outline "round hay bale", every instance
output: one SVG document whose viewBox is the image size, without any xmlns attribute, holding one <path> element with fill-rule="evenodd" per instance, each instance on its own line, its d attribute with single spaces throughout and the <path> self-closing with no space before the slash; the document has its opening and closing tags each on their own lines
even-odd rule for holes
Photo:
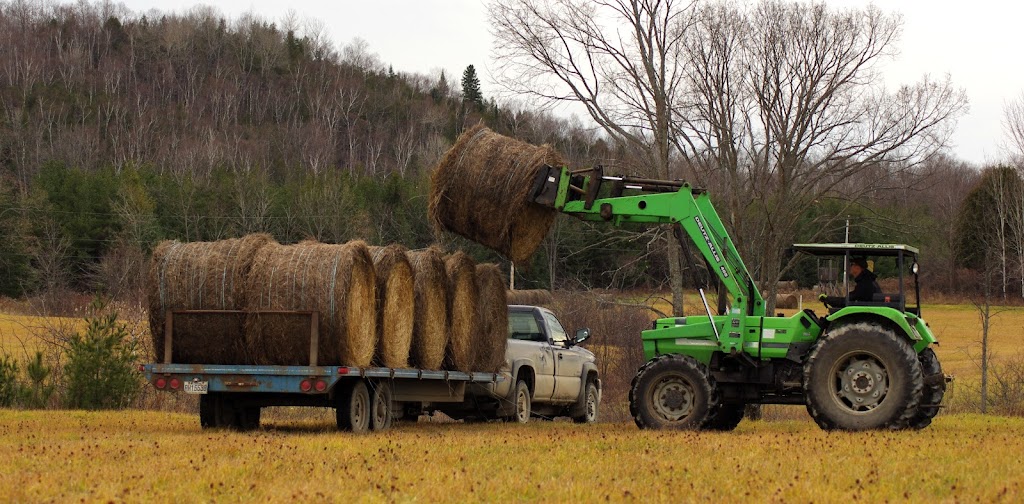
<svg viewBox="0 0 1024 504">
<path fill-rule="evenodd" d="M 476 266 L 476 278 L 479 294 L 479 317 L 480 331 L 474 346 L 474 371 L 497 372 L 505 362 L 508 333 L 508 311 L 504 276 L 500 267 L 495 264 L 481 264 Z"/>
<path fill-rule="evenodd" d="M 776 296 L 776 308 L 787 309 L 793 309 L 798 307 L 799 303 L 798 295 L 796 293 L 782 294 L 781 293 Z"/>
<path fill-rule="evenodd" d="M 412 268 L 406 256 L 406 249 L 400 245 L 395 244 L 384 247 L 370 247 L 369 251 L 373 261 L 376 275 L 377 350 L 375 360 L 385 367 L 398 368 L 408 367 L 413 334 L 415 312 L 414 295 L 414 277 Z"/>
<path fill-rule="evenodd" d="M 370 366 L 374 356 L 376 333 L 375 295 L 376 283 L 372 259 L 364 241 L 354 241 L 340 245 L 306 242 L 295 245 L 269 245 L 261 249 L 255 259 L 247 281 L 248 288 L 246 329 L 251 348 L 263 364 L 286 365 L 308 365 L 310 360 L 310 317 L 259 312 L 263 310 L 317 311 L 319 327 L 318 365 Z"/>
<path fill-rule="evenodd" d="M 440 369 L 443 363 L 448 340 L 448 321 L 447 306 L 448 302 L 447 277 L 443 254 L 438 248 L 409 251 L 406 255 L 414 272 L 414 298 L 415 312 L 411 358 L 413 366 L 427 369 Z"/>
<path fill-rule="evenodd" d="M 482 244 L 502 254 L 518 264 L 524 264 L 546 237 L 557 214 L 556 210 L 530 202 L 532 185 L 538 169 L 546 165 L 560 168 L 564 163 L 558 152 L 548 145 L 539 147 L 497 134 L 479 123 L 462 134 L 436 167 L 431 177 L 431 192 L 429 204 L 429 216 L 436 229 L 450 231 Z"/>
<path fill-rule="evenodd" d="M 511 305 L 523 305 L 550 306 L 554 301 L 551 291 L 540 289 L 529 289 L 527 290 L 510 290 L 507 294 L 507 303 Z"/>
<path fill-rule="evenodd" d="M 245 281 L 255 256 L 262 247 L 275 242 L 269 234 L 253 234 L 237 239 L 229 239 L 213 242 L 193 242 L 163 241 L 154 249 L 148 273 L 147 291 L 151 334 L 154 356 L 157 361 L 164 362 L 165 323 L 168 312 L 174 310 L 241 310 L 245 307 L 247 291 Z M 244 325 L 244 314 L 181 314 L 174 316 L 172 363 L 230 364 L 251 364 L 255 362 L 245 342 Z"/>
<path fill-rule="evenodd" d="M 474 362 L 474 352 L 473 345 L 480 329 L 478 308 L 479 294 L 475 272 L 475 262 L 467 255 L 460 251 L 445 257 L 445 264 L 448 281 L 448 293 L 449 339 L 447 347 L 445 363 L 448 369 L 468 372 L 472 370 Z"/>
</svg>

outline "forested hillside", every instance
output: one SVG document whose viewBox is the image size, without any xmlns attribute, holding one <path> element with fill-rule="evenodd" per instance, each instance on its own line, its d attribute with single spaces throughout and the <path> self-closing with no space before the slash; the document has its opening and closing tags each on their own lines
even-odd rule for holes
<svg viewBox="0 0 1024 504">
<path fill-rule="evenodd" d="M 482 121 L 498 132 L 533 143 L 552 143 L 574 166 L 605 164 L 609 172 L 648 174 L 644 164 L 627 148 L 612 144 L 583 123 L 534 109 L 530 103 L 513 105 L 471 92 L 464 100 L 460 75 L 423 76 L 393 69 L 359 41 L 341 47 L 318 31 L 253 17 L 230 20 L 211 8 L 196 8 L 180 14 L 143 15 L 109 3 L 55 4 L 17 1 L 0 3 L 0 293 L 13 296 L 66 290 L 101 290 L 117 297 L 132 297 L 140 290 L 147 253 L 159 239 L 211 240 L 265 230 L 284 243 L 310 238 L 330 242 L 360 238 L 372 243 L 399 242 L 414 249 L 436 241 L 426 219 L 426 195 L 431 168 L 463 129 Z M 974 168 L 941 154 L 914 166 L 879 166 L 843 183 L 806 215 L 808 237 L 822 214 L 851 216 L 851 240 L 909 242 L 924 249 L 923 263 L 933 286 L 958 287 L 956 217 L 966 191 L 978 178 Z M 622 231 L 563 219 L 528 271 L 518 273 L 521 286 L 661 288 L 668 273 L 661 250 L 667 238 L 661 230 Z M 717 191 L 730 191 L 729 181 L 694 171 L 684 160 L 674 160 L 674 177 L 697 180 Z M 758 254 L 757 236 L 738 229 L 735 236 L 745 254 Z M 806 263 L 785 274 L 814 282 L 814 264 Z M 459 241 L 480 259 L 497 259 L 492 253 Z M 843 227 L 825 230 L 824 239 L 842 240 Z M 692 282 L 702 281 L 692 262 Z M 870 180 L 873 191 L 856 191 Z M 845 195 L 858 195 L 853 205 Z"/>
</svg>

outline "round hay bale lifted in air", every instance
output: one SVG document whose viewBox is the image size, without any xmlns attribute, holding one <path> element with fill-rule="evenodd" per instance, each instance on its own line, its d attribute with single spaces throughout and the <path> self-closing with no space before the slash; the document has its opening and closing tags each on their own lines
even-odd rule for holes
<svg viewBox="0 0 1024 504">
<path fill-rule="evenodd" d="M 557 152 L 548 145 L 537 147 L 496 133 L 479 124 L 463 133 L 441 160 L 432 174 L 429 216 L 436 228 L 450 231 L 482 244 L 504 255 L 517 264 L 524 264 L 546 237 L 557 214 L 556 210 L 532 203 L 530 194 L 538 169 L 544 166 L 561 167 L 564 163 Z"/>
<path fill-rule="evenodd" d="M 255 259 L 248 278 L 247 317 L 246 327 L 250 345 L 263 364 L 284 365 L 308 365 L 310 358 L 310 321 L 308 317 L 259 312 L 269 310 L 300 311 L 317 311 L 319 327 L 318 365 L 341 365 L 365 367 L 372 363 L 377 335 L 375 305 L 376 282 L 372 259 L 364 241 L 355 241 L 340 245 L 305 242 L 294 245 L 269 245 L 261 249 Z"/>
<path fill-rule="evenodd" d="M 260 248 L 275 243 L 269 234 L 253 234 L 237 239 L 229 239 L 212 242 L 193 242 L 163 241 L 154 249 L 148 273 L 147 287 L 150 325 L 154 354 L 157 361 L 164 362 L 166 313 L 173 310 L 242 310 L 246 306 L 247 292 L 245 279 Z M 180 314 L 173 317 L 172 363 L 254 364 L 256 356 L 251 354 L 245 341 L 244 326 L 244 314 Z"/>
<path fill-rule="evenodd" d="M 467 255 L 460 251 L 445 257 L 445 263 L 448 280 L 448 291 L 449 339 L 447 347 L 445 363 L 447 369 L 462 371 L 471 371 L 474 359 L 474 340 L 479 332 L 478 306 L 479 294 L 475 272 L 475 262 Z"/>
<path fill-rule="evenodd" d="M 376 361 L 385 367 L 398 368 L 408 367 L 413 334 L 415 312 L 414 273 L 406 255 L 406 249 L 400 245 L 394 244 L 384 247 L 370 247 L 369 251 L 373 261 L 376 274 L 376 287 L 377 343 Z"/>
<path fill-rule="evenodd" d="M 508 334 L 508 311 L 504 276 L 500 267 L 495 264 L 481 264 L 476 266 L 476 278 L 479 294 L 479 316 L 480 330 L 474 344 L 474 371 L 497 372 L 504 363 Z"/>
<path fill-rule="evenodd" d="M 441 369 L 443 363 L 448 342 L 448 313 L 447 275 L 443 253 L 439 249 L 431 247 L 423 250 L 410 251 L 406 254 L 414 273 L 414 296 L 415 313 L 411 357 L 412 364 L 416 367 L 427 369 Z"/>
</svg>

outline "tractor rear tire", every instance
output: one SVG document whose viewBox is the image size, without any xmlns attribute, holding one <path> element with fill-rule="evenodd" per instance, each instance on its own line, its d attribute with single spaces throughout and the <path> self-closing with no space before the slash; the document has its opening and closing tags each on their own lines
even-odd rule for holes
<svg viewBox="0 0 1024 504">
<path fill-rule="evenodd" d="M 716 410 L 715 414 L 709 418 L 704 427 L 706 429 L 720 431 L 733 431 L 743 419 L 746 409 L 744 404 L 720 404 Z"/>
<path fill-rule="evenodd" d="M 640 368 L 633 380 L 629 396 L 630 410 L 638 427 L 644 429 L 700 430 L 704 426 L 717 406 L 717 397 L 714 380 L 710 375 L 706 366 L 692 357 L 679 355 L 663 355 L 653 359 Z"/>
<path fill-rule="evenodd" d="M 807 410 L 816 423 L 824 430 L 836 429 L 854 431 L 878 429 L 902 429 L 908 427 L 911 420 L 917 412 L 922 394 L 923 382 L 921 363 L 907 339 L 882 326 L 868 323 L 856 323 L 842 326 L 823 337 L 812 351 L 804 366 L 804 382 Z"/>
<path fill-rule="evenodd" d="M 939 412 L 946 388 L 946 382 L 937 356 L 931 348 L 927 348 L 917 355 L 922 367 L 924 385 L 923 392 L 917 412 L 908 425 L 914 429 L 922 429 L 930 425 L 932 420 Z"/>
</svg>

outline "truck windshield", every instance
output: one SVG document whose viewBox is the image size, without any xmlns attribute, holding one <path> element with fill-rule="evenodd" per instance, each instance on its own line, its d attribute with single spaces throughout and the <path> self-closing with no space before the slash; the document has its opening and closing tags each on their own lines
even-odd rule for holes
<svg viewBox="0 0 1024 504">
<path fill-rule="evenodd" d="M 508 320 L 509 332 L 509 337 L 513 339 L 529 341 L 545 341 L 546 337 L 541 330 L 532 312 L 510 312 Z"/>
</svg>

